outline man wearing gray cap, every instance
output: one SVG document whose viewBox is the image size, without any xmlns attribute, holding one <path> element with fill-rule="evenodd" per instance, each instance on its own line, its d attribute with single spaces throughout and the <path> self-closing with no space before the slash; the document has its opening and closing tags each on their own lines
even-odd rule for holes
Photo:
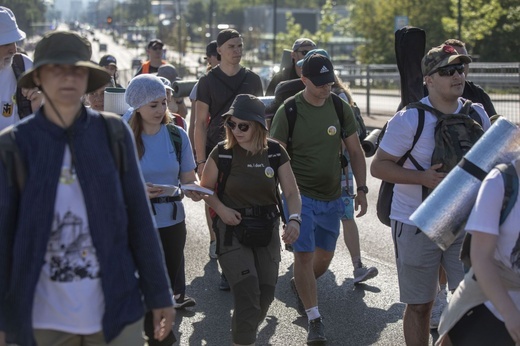
<svg viewBox="0 0 520 346">
<path fill-rule="evenodd" d="M 432 48 L 422 59 L 422 70 L 425 84 L 428 90 L 428 96 L 421 99 L 420 103 L 431 108 L 408 107 L 400 111 L 388 122 L 387 129 L 371 164 L 371 174 L 375 177 L 394 184 L 391 211 L 389 216 L 395 250 L 401 303 L 406 303 L 403 320 L 404 337 L 407 345 L 428 345 L 430 326 L 430 315 L 434 299 L 437 295 L 439 270 L 441 263 L 448 276 L 448 288 L 453 292 L 462 279 L 465 272 L 459 258 L 464 232 L 444 252 L 438 246 L 416 227 L 410 217 L 419 206 L 427 193 L 424 189 L 433 189 L 438 186 L 447 174 L 447 157 L 443 157 L 443 163 L 432 163 L 432 155 L 437 144 L 433 135 L 439 119 L 433 112 L 449 116 L 461 112 L 463 108 L 463 101 L 460 97 L 463 93 L 465 81 L 464 64 L 472 62 L 469 56 L 460 54 L 449 44 Z M 481 104 L 473 104 L 471 113 L 482 126 L 481 132 L 490 128 L 490 121 Z M 465 135 L 469 139 L 469 130 Z M 452 144 L 457 145 L 453 139 Z"/>
<path fill-rule="evenodd" d="M 266 96 L 271 96 L 275 95 L 275 91 L 276 87 L 279 83 L 283 81 L 295 79 L 300 78 L 301 74 L 301 68 L 296 65 L 299 60 L 303 59 L 308 52 L 316 48 L 316 44 L 311 39 L 307 38 L 298 38 L 293 44 L 292 48 L 291 57 L 292 65 L 284 68 L 280 71 L 274 75 L 268 86 L 266 90 Z"/>
<path fill-rule="evenodd" d="M 22 74 L 25 70 L 32 67 L 32 62 L 27 56 L 17 53 L 17 42 L 26 38 L 26 33 L 19 29 L 13 12 L 8 8 L 0 6 L 0 86 L 0 100 L 2 116 L 0 118 L 0 130 L 10 125 L 14 124 L 20 119 L 30 114 L 40 107 L 43 97 L 37 88 L 18 88 L 16 84 L 18 76 Z"/>
</svg>

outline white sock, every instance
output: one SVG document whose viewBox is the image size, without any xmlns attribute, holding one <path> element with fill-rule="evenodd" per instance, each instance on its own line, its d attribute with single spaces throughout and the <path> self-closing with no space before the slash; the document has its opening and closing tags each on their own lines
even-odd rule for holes
<svg viewBox="0 0 520 346">
<path fill-rule="evenodd" d="M 317 306 L 306 309 L 306 313 L 309 321 L 321 317 L 320 312 L 319 314 L 318 306 Z"/>
</svg>

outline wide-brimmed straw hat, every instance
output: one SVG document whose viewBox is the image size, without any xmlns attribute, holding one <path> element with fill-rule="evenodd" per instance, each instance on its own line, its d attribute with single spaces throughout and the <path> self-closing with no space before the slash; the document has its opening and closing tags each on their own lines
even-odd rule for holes
<svg viewBox="0 0 520 346">
<path fill-rule="evenodd" d="M 61 65 L 70 65 L 86 67 L 89 69 L 88 83 L 86 93 L 96 90 L 109 83 L 111 77 L 106 71 L 98 65 L 90 61 L 92 53 L 91 43 L 88 40 L 73 32 L 63 31 L 55 31 L 46 34 L 37 44 L 35 49 L 33 67 L 25 72 L 18 81 L 18 86 L 25 88 L 33 88 L 37 87 L 33 79 L 33 74 L 39 67 L 50 64 Z"/>
</svg>

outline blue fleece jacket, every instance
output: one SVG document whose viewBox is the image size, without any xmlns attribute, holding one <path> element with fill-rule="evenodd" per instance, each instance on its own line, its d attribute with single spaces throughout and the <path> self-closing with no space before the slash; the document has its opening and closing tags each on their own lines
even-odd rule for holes
<svg viewBox="0 0 520 346">
<path fill-rule="evenodd" d="M 81 115 L 72 126 L 73 132 L 69 143 L 67 132 L 62 128 L 48 121 L 41 110 L 17 124 L 14 129 L 17 143 L 27 170 L 27 181 L 17 200 L 18 188 L 9 183 L 4 165 L 0 162 L 0 331 L 6 331 L 8 341 L 24 346 L 35 344 L 32 335 L 32 308 L 35 289 L 42 267 L 53 220 L 56 193 L 66 144 L 74 151 L 77 176 L 83 192 L 92 240 L 99 260 L 105 309 L 102 321 L 104 335 L 107 342 L 117 336 L 125 326 L 136 321 L 142 317 L 146 307 L 150 309 L 172 306 L 171 292 L 166 274 L 162 250 L 152 216 L 137 158 L 132 134 L 126 125 L 125 144 L 128 169 L 121 177 L 110 149 L 105 122 L 96 111 L 83 109 Z"/>
</svg>

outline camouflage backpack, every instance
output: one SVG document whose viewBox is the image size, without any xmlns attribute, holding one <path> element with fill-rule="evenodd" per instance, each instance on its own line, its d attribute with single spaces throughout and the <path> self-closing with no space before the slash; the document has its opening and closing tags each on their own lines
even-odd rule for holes
<svg viewBox="0 0 520 346">
<path fill-rule="evenodd" d="M 428 111 L 437 117 L 437 121 L 434 134 L 435 142 L 435 148 L 432 155 L 431 165 L 441 163 L 444 165 L 438 171 L 447 173 L 451 171 L 484 133 L 482 126 L 480 117 L 472 107 L 472 101 L 466 100 L 459 114 L 445 114 L 432 107 L 419 102 L 409 104 L 406 109 L 417 108 L 419 112 Z"/>
</svg>

